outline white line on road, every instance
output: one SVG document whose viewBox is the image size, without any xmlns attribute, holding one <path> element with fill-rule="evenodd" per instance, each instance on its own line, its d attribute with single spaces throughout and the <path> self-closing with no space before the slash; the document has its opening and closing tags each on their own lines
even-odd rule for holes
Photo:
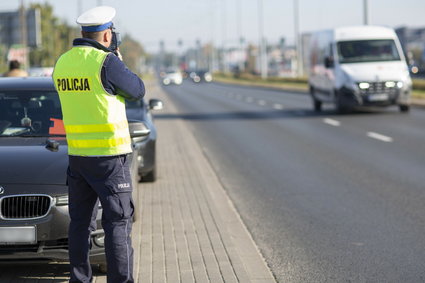
<svg viewBox="0 0 425 283">
<path fill-rule="evenodd" d="M 251 103 L 253 102 L 253 98 L 251 97 L 247 97 L 246 100 L 246 102 Z"/>
<path fill-rule="evenodd" d="M 341 125 L 342 124 L 338 121 L 333 119 L 328 118 L 324 118 L 326 119 L 323 119 L 323 122 L 330 125 L 337 127 Z"/>
<path fill-rule="evenodd" d="M 372 138 L 385 142 L 393 142 L 393 138 L 387 136 L 374 132 L 368 132 L 367 135 L 368 137 Z"/>
<path fill-rule="evenodd" d="M 259 100 L 258 103 L 258 105 L 262 106 L 266 105 L 266 101 L 262 100 Z"/>
<path fill-rule="evenodd" d="M 237 96 L 236 94 L 236 99 L 239 100 L 243 99 L 242 98 L 242 95 L 238 94 Z"/>
<path fill-rule="evenodd" d="M 278 110 L 282 110 L 283 109 L 283 105 L 279 104 L 277 104 L 277 103 L 273 105 L 273 108 Z"/>
</svg>

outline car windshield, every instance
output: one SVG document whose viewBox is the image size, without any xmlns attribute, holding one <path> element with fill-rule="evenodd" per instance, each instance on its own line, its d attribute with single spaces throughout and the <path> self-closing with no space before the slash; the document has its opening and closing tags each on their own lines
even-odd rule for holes
<svg viewBox="0 0 425 283">
<path fill-rule="evenodd" d="M 396 47 L 394 40 L 368 40 L 350 41 L 346 41 L 338 42 L 337 46 L 339 58 L 340 63 L 360 63 L 365 62 L 388 61 L 400 61 L 400 56 Z"/>
<path fill-rule="evenodd" d="M 0 137 L 19 136 L 52 136 L 65 135 L 62 119 L 62 114 L 58 94 L 54 91 L 32 91 L 28 90 L 16 91 L 0 91 Z"/>
</svg>

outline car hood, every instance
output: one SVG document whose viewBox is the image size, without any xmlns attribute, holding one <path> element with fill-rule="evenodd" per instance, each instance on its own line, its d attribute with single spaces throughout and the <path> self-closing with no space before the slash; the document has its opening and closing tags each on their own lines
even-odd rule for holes
<svg viewBox="0 0 425 283">
<path fill-rule="evenodd" d="M 66 185 L 66 172 L 68 164 L 67 146 L 65 138 L 49 138 L 56 140 L 59 144 L 59 149 L 55 152 L 51 151 L 46 148 L 47 137 L 40 138 L 8 137 L 0 137 L 0 185 L 5 184 L 34 184 L 57 185 Z"/>
<path fill-rule="evenodd" d="M 377 62 L 363 63 L 341 64 L 341 67 L 343 71 L 353 78 L 354 81 L 359 82 L 363 81 L 367 82 L 380 81 L 397 81 L 404 80 L 408 72 L 405 62 L 395 62 Z"/>
</svg>

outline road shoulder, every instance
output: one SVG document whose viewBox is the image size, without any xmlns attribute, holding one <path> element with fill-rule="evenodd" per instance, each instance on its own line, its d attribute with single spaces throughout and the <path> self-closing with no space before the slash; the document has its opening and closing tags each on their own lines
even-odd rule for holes
<svg viewBox="0 0 425 283">
<path fill-rule="evenodd" d="M 141 223 L 135 226 L 133 237 L 135 252 L 135 279 L 139 282 L 246 282 L 262 283 L 276 282 L 248 231 L 238 214 L 233 204 L 192 133 L 184 122 L 177 118 L 164 118 L 155 120 L 158 130 L 157 153 L 159 170 L 159 179 L 154 183 L 142 183 L 139 187 L 141 198 L 139 202 L 142 206 Z M 165 105 L 160 117 L 177 117 L 178 112 L 168 97 L 157 85 L 150 89 L 150 97 L 162 99 Z M 141 225 L 141 231 L 137 227 Z"/>
</svg>

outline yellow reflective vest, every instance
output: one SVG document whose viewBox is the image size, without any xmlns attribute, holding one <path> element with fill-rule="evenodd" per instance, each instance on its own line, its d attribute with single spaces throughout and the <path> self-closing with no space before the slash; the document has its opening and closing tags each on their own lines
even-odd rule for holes
<svg viewBox="0 0 425 283">
<path fill-rule="evenodd" d="M 60 98 L 67 141 L 69 155 L 84 156 L 108 156 L 125 154 L 132 151 L 128 125 L 125 109 L 125 101 L 123 97 L 109 94 L 104 88 L 101 81 L 101 68 L 108 53 L 94 47 L 76 46 L 61 56 L 56 64 L 53 75 L 54 83 Z"/>
</svg>

